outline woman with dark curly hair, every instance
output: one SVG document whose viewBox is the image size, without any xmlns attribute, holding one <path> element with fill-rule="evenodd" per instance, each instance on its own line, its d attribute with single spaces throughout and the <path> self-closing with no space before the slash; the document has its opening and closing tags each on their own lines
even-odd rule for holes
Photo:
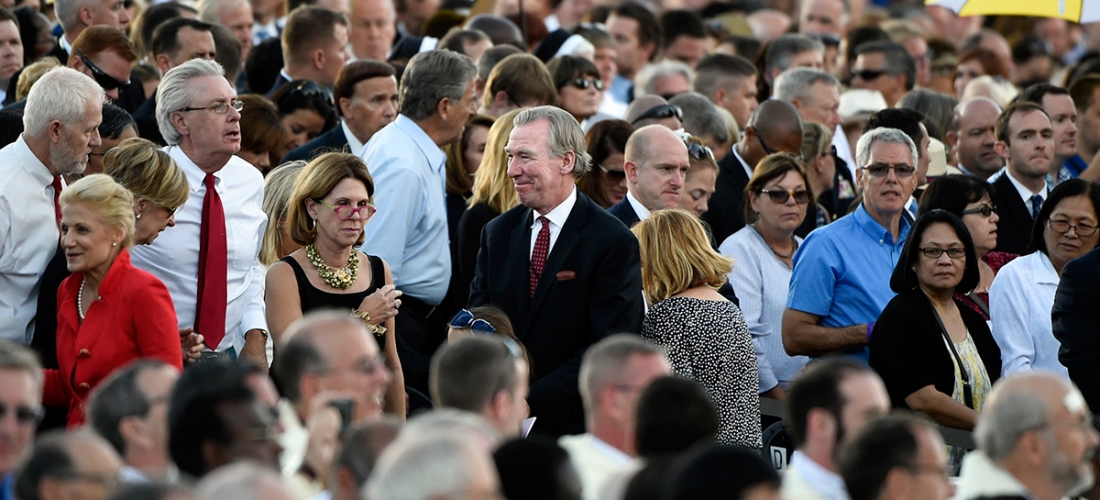
<svg viewBox="0 0 1100 500">
<path fill-rule="evenodd" d="M 293 80 L 282 85 L 269 96 L 269 100 L 275 104 L 287 134 L 287 140 L 277 158 L 282 158 L 286 153 L 306 143 L 336 126 L 338 121 L 334 106 L 330 97 L 317 83 L 309 80 Z"/>
</svg>

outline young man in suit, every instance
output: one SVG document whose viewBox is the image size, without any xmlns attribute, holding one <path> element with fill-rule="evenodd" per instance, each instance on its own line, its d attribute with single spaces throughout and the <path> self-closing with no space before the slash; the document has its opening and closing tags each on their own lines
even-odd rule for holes
<svg viewBox="0 0 1100 500">
<path fill-rule="evenodd" d="M 1029 246 L 1033 223 L 1048 195 L 1049 189 L 1046 180 L 1053 158 L 1055 148 L 1052 123 L 1043 108 L 1035 103 L 1023 102 L 1011 105 L 1002 112 L 995 125 L 997 140 L 995 147 L 998 154 L 1006 160 L 1007 170 L 992 183 L 996 189 L 996 203 L 1000 219 L 998 223 L 998 237 L 996 251 L 1025 255 Z"/>
<path fill-rule="evenodd" d="M 490 222 L 482 232 L 476 275 L 471 287 L 470 305 L 494 304 L 510 317 L 517 337 L 528 347 L 534 369 L 528 400 L 532 415 L 538 417 L 534 430 L 549 435 L 574 434 L 584 432 L 584 415 L 577 383 L 582 356 L 589 346 L 614 333 L 639 331 L 643 308 L 638 242 L 625 226 L 576 189 L 574 181 L 591 168 L 580 125 L 568 113 L 556 107 L 542 106 L 518 114 L 506 150 L 510 158 L 508 173 L 515 183 L 521 204 Z"/>
<path fill-rule="evenodd" d="M 649 125 L 636 130 L 630 137 L 626 145 L 624 169 L 627 177 L 628 193 L 619 203 L 609 208 L 607 212 L 620 220 L 628 227 L 648 217 L 651 211 L 676 207 L 682 194 L 686 173 L 689 165 L 687 149 L 683 141 L 667 128 L 661 125 Z"/>
</svg>

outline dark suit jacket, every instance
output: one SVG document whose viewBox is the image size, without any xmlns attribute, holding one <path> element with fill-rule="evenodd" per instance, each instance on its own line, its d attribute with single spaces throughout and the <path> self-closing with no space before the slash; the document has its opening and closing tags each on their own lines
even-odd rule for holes
<svg viewBox="0 0 1100 500">
<path fill-rule="evenodd" d="M 119 90 L 119 98 L 112 103 L 133 114 L 146 99 L 144 87 L 141 80 L 131 71 L 130 78 L 130 84 L 122 86 Z M 15 102 L 16 90 L 18 79 L 22 72 L 22 68 L 11 77 L 7 93 L 3 102 L 4 105 L 9 105 Z M 53 57 L 58 59 L 62 66 L 66 66 L 69 55 L 58 42 L 50 51 L 45 54 L 39 60 L 46 57 Z"/>
<path fill-rule="evenodd" d="M 640 218 L 635 211 L 633 207 L 625 195 L 620 202 L 608 208 L 607 212 L 621 221 L 627 228 L 631 228 L 635 224 L 639 222 Z"/>
<path fill-rule="evenodd" d="M 702 220 L 708 223 L 716 242 L 721 243 L 728 237 L 745 226 L 744 213 L 744 190 L 749 182 L 749 178 L 742 164 L 734 153 L 730 152 L 723 157 L 718 163 L 719 173 L 716 183 L 716 190 L 709 204 L 709 210 L 702 215 Z"/>
<path fill-rule="evenodd" d="M 1061 343 L 1058 359 L 1068 370 L 1070 378 L 1075 382 L 1091 408 L 1100 408 L 1100 334 L 1100 288 L 1096 287 L 1100 280 L 1100 249 L 1095 249 L 1065 264 L 1063 269 L 1052 309 L 1052 327 L 1055 338 Z"/>
<path fill-rule="evenodd" d="M 998 209 L 999 220 L 997 224 L 997 244 L 996 251 L 1022 255 L 1026 253 L 1031 239 L 1031 234 L 1034 221 L 1023 200 L 1009 178 L 1007 172 L 993 183 L 996 191 L 995 203 Z"/>
<path fill-rule="evenodd" d="M 400 37 L 394 44 L 391 50 L 391 54 L 387 61 L 407 61 L 420 52 L 420 48 L 423 42 L 423 37 L 405 35 Z"/>
<path fill-rule="evenodd" d="M 155 93 L 144 102 L 132 115 L 137 125 L 139 136 L 160 145 L 166 145 L 161 133 L 157 124 L 155 113 L 157 102 L 157 97 Z"/>
<path fill-rule="evenodd" d="M 280 71 L 275 81 L 271 88 L 266 92 L 265 97 L 270 98 L 273 93 L 281 86 L 286 83 L 290 82 Z"/>
<path fill-rule="evenodd" d="M 314 157 L 324 152 L 333 151 L 341 151 L 348 145 L 348 141 L 341 125 L 339 124 L 332 129 L 318 136 L 309 142 L 289 152 L 280 160 L 280 164 L 290 161 L 301 160 L 309 161 Z M 350 151 L 351 154 L 357 154 L 357 151 Z"/>
<path fill-rule="evenodd" d="M 548 257 L 533 298 L 529 298 L 529 277 L 532 210 L 522 205 L 501 215 L 488 224 L 482 232 L 475 279 L 471 286 L 470 306 L 491 304 L 503 310 L 511 320 L 517 337 L 525 344 L 532 358 L 533 369 L 528 400 L 532 415 L 539 417 L 535 427 L 539 432 L 558 435 L 584 432 L 583 411 L 577 385 L 581 358 L 589 346 L 613 333 L 639 332 L 643 311 L 641 271 L 638 242 L 629 230 L 586 196 L 578 191 L 577 200 Z"/>
</svg>

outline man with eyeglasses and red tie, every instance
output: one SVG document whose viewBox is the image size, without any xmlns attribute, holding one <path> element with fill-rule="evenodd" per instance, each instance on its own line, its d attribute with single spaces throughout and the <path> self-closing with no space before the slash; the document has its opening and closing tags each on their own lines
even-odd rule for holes
<svg viewBox="0 0 1100 500">
<path fill-rule="evenodd" d="M 217 62 L 193 58 L 166 73 L 157 90 L 157 119 L 161 133 L 169 145 L 166 151 L 184 171 L 190 186 L 191 196 L 175 213 L 176 227 L 161 234 L 153 244 L 133 249 L 131 257 L 134 265 L 155 275 L 167 286 L 176 308 L 178 325 L 185 334 L 190 329 L 203 337 L 207 350 L 201 358 L 248 358 L 260 366 L 267 368 L 266 346 L 268 338 L 263 289 L 264 270 L 257 257 L 267 221 L 262 208 L 263 180 L 258 170 L 235 155 L 240 149 L 240 110 L 244 107 Z"/>
<path fill-rule="evenodd" d="M 794 257 L 786 310 L 783 317 L 782 332 L 784 347 L 789 355 L 819 356 L 836 352 L 850 353 L 867 362 L 866 346 L 873 330 L 873 323 L 894 294 L 889 287 L 890 278 L 903 249 L 911 225 L 902 215 L 916 184 L 917 147 L 904 132 L 891 128 L 878 128 L 865 133 L 857 144 L 858 183 L 863 187 L 864 200 L 853 213 L 809 234 Z"/>
<path fill-rule="evenodd" d="M 651 211 L 677 207 L 683 193 L 684 181 L 689 165 L 688 151 L 682 140 L 672 131 L 661 125 L 649 125 L 636 130 L 630 137 L 626 145 L 624 169 L 627 179 L 628 193 L 619 203 L 609 208 L 608 212 L 624 223 L 628 228 L 648 217 Z"/>
</svg>

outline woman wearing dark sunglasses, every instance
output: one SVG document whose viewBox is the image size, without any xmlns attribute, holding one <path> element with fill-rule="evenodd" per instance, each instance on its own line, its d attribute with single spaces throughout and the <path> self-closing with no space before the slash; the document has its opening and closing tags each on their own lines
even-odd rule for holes
<svg viewBox="0 0 1100 500">
<path fill-rule="evenodd" d="M 587 152 L 591 155 L 593 167 L 577 181 L 579 190 L 605 209 L 619 203 L 627 193 L 626 178 L 624 167 L 625 160 L 624 155 L 626 143 L 635 128 L 623 120 L 604 120 L 593 125 L 586 134 Z"/>
<path fill-rule="evenodd" d="M 808 356 L 787 356 L 779 327 L 787 301 L 788 287 L 792 272 L 792 257 L 803 240 L 794 233 L 805 218 L 808 204 L 814 197 L 801 162 L 791 155 L 781 153 L 767 156 L 756 167 L 746 189 L 745 219 L 749 224 L 725 240 L 720 247 L 721 253 L 734 259 L 737 264 L 729 274 L 730 283 L 736 291 L 748 328 L 762 351 L 757 354 L 758 374 L 761 394 L 784 399 L 786 387 L 808 362 Z"/>
<path fill-rule="evenodd" d="M 578 122 L 582 124 L 582 129 L 586 130 L 592 125 L 588 120 L 597 114 L 603 94 L 603 84 L 597 66 L 590 60 L 574 56 L 562 56 L 551 60 L 547 66 L 558 93 L 558 105 L 576 118 Z"/>
</svg>

